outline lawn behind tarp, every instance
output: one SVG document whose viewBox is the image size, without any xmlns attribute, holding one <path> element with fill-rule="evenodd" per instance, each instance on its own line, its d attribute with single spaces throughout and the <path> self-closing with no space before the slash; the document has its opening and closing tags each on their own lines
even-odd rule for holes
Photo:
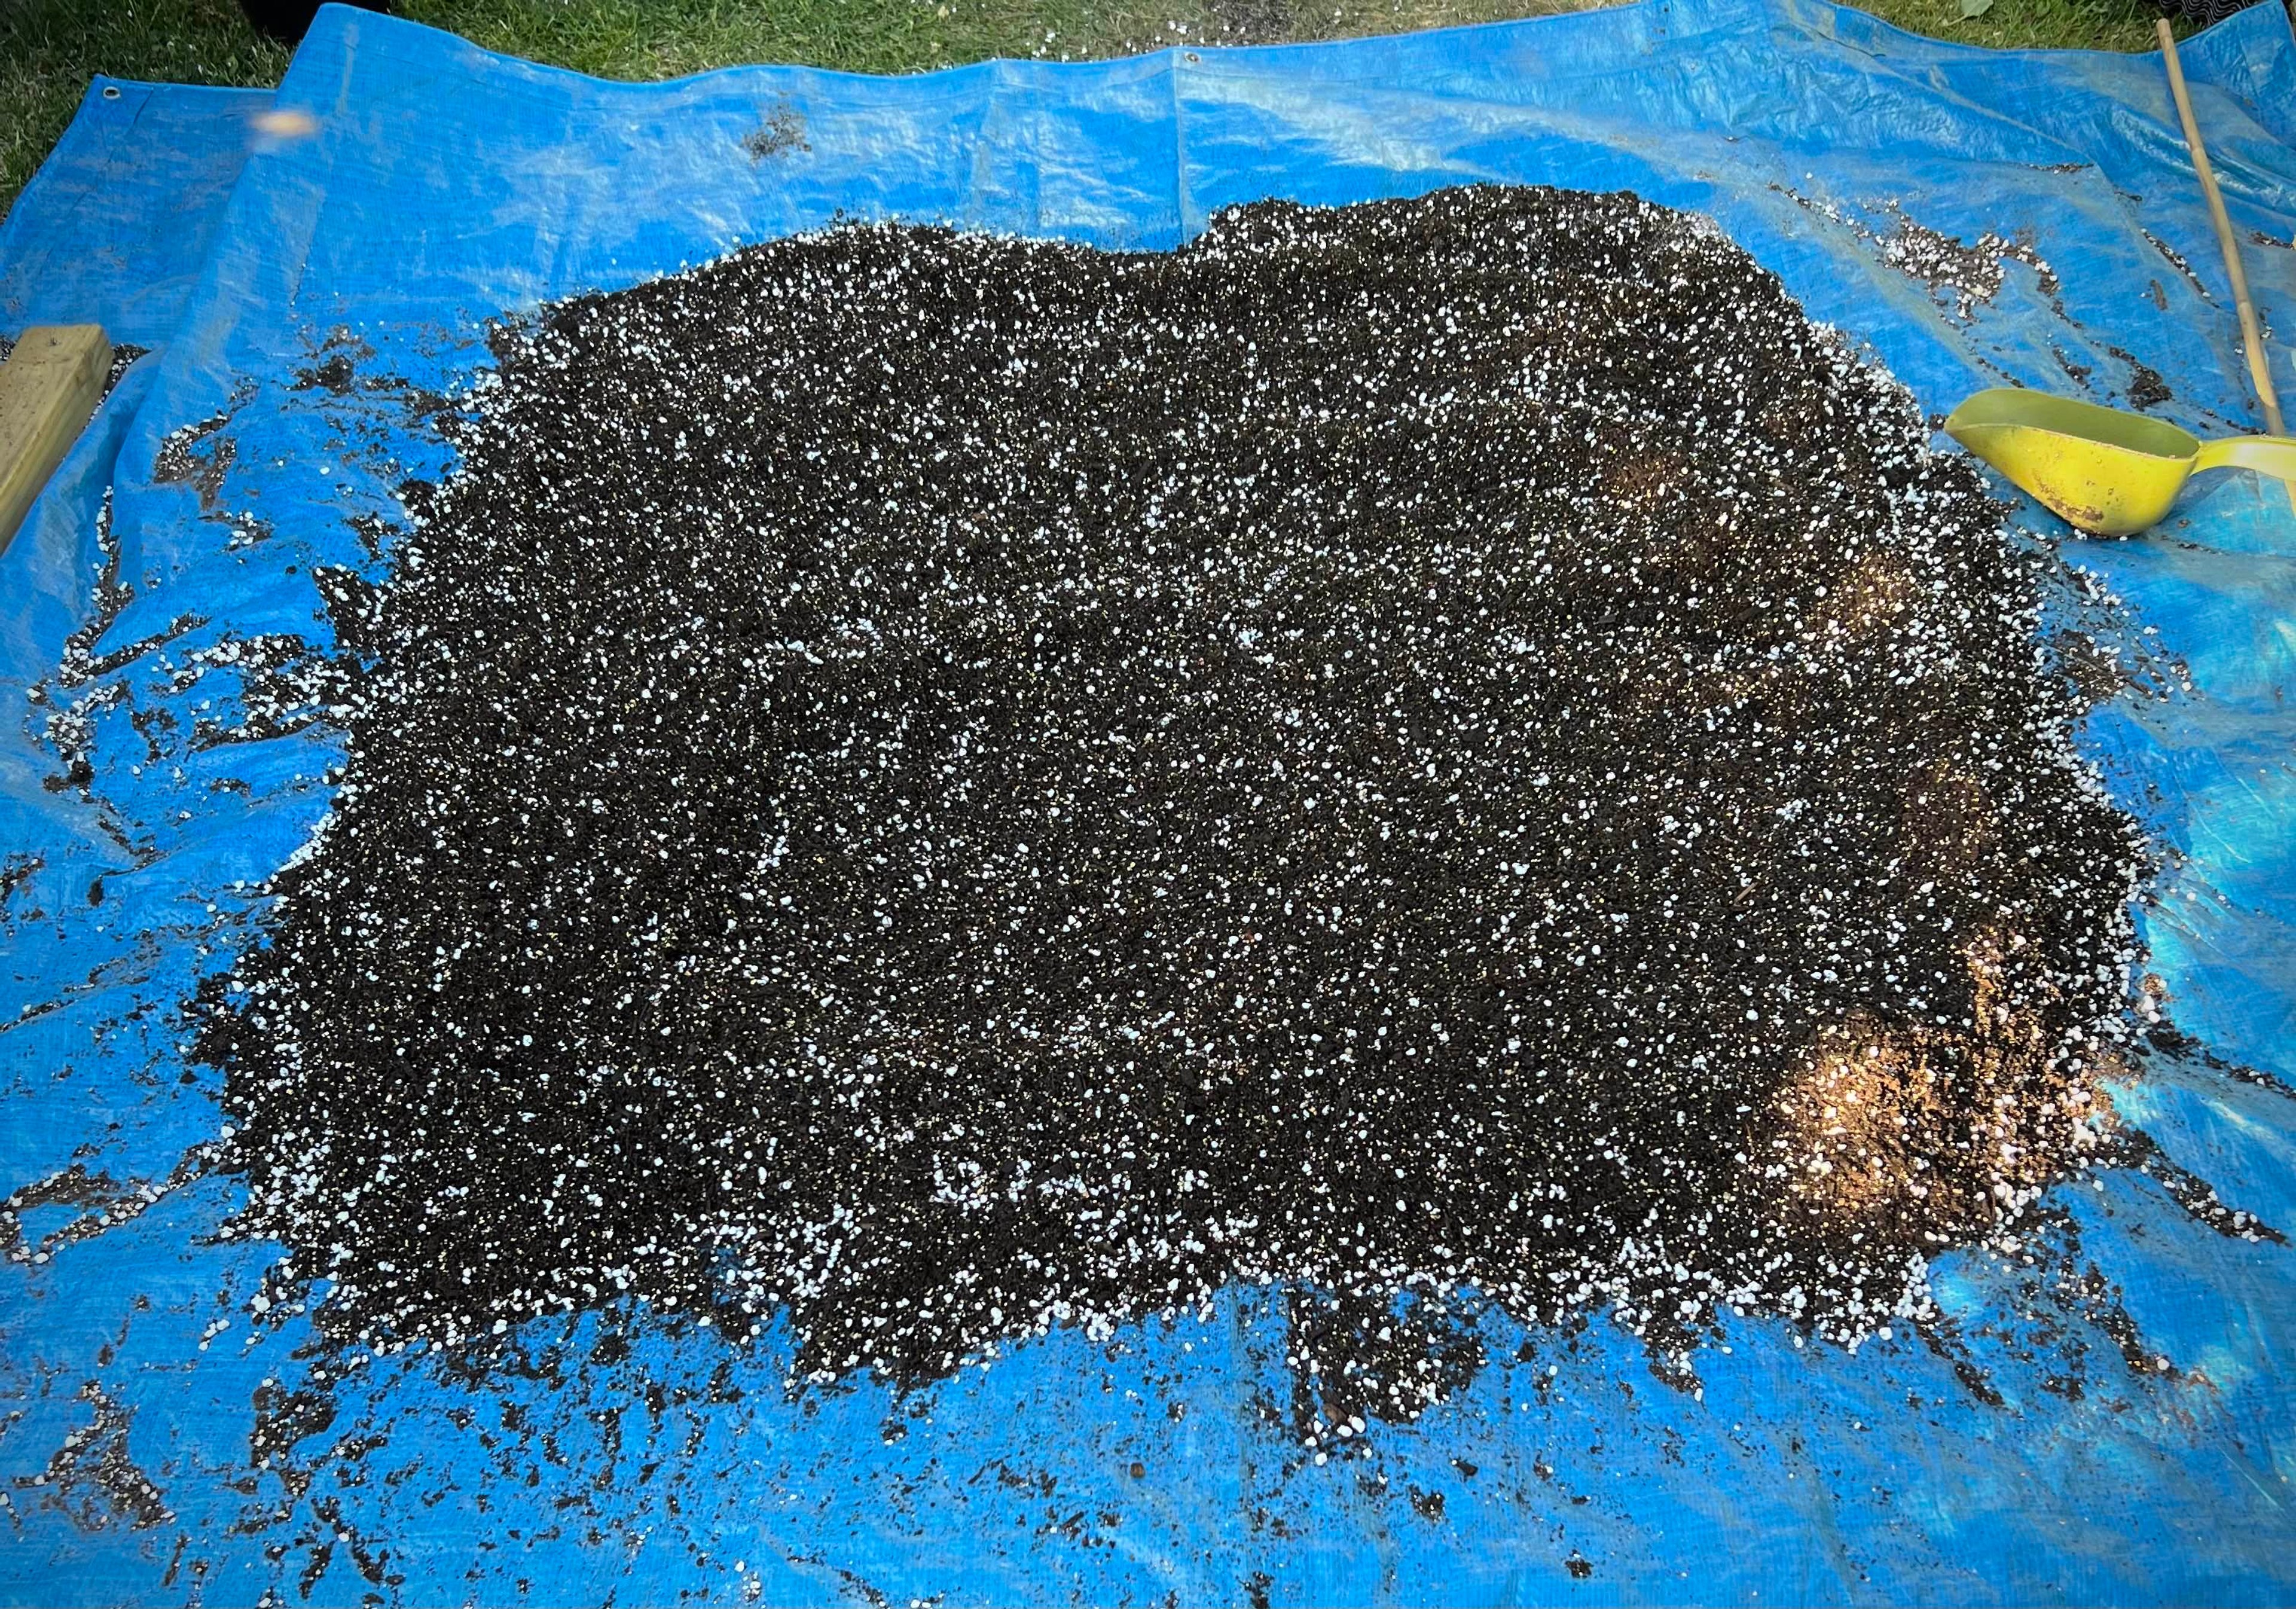
<svg viewBox="0 0 2296 1609">
<path fill-rule="evenodd" d="M 384 573 L 403 481 L 445 466 L 424 413 L 487 367 L 484 321 L 842 218 L 892 217 L 1154 250 L 1190 237 L 1218 207 L 1274 195 L 1331 204 L 1486 180 L 1620 188 L 1707 213 L 1941 413 L 1972 388 L 2011 380 L 2120 403 L 2150 369 L 2171 393 L 2154 411 L 2203 433 L 2253 428 L 2224 279 L 2155 58 L 1960 50 L 1816 4 L 1721 0 L 1329 45 L 1193 50 L 1088 65 L 999 62 L 898 81 L 762 67 L 652 86 L 605 84 L 496 57 L 419 27 L 331 10 L 271 99 L 105 85 L 0 233 L 0 325 L 95 316 L 155 353 L 133 367 L 0 566 L 0 673 L 19 718 L 0 738 L 0 846 L 5 856 L 0 1170 L 24 1254 L 0 1276 L 0 1481 L 12 1530 L 0 1592 L 11 1602 L 509 1601 L 2284 1601 L 2296 1588 L 2293 1252 L 2210 1231 L 2137 1173 L 2057 1193 L 2070 1225 L 2013 1252 L 1956 1254 L 1935 1271 L 1951 1334 L 1875 1341 L 1852 1357 L 1749 1320 L 1694 1357 L 1702 1390 L 1675 1391 L 1601 1318 L 1575 1337 L 1484 1318 L 1488 1364 L 1458 1398 L 1320 1466 L 1292 1432 L 1281 1300 L 1233 1291 L 1211 1318 L 1043 1341 L 906 1399 L 867 1381 L 786 1397 L 784 1340 L 749 1349 L 627 1312 L 519 1332 L 518 1365 L 472 1376 L 442 1358 L 395 1356 L 324 1379 L 306 1317 L 255 1310 L 266 1252 L 216 1239 L 240 1186 L 198 1167 L 220 1123 L 213 1072 L 185 1062 L 180 1002 L 253 936 L 257 889 L 324 818 L 339 741 L 324 713 L 283 736 L 249 734 L 237 644 L 267 633 L 329 641 L 314 569 Z M 2220 477 L 2151 537 L 2063 548 L 2127 612 L 2060 584 L 2057 615 L 2121 650 L 2128 683 L 2092 716 L 2084 744 L 2164 849 L 2161 891 L 2142 917 L 2169 1016 L 2196 1047 L 2152 1055 L 2118 1103 L 2237 1208 L 2296 1228 L 2296 1104 L 2210 1059 L 2296 1079 L 2296 534 L 2284 497 Z M 2296 322 L 2291 40 L 2284 15 L 2267 6 L 2194 39 L 2185 56 L 2267 324 Z"/>
</svg>

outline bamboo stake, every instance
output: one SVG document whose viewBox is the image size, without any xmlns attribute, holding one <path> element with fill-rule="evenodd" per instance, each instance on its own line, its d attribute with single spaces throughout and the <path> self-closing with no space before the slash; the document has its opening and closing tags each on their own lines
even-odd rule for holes
<svg viewBox="0 0 2296 1609">
<path fill-rule="evenodd" d="M 2285 429 L 2261 333 L 2234 234 L 2209 159 L 2190 100 L 2175 40 L 2167 19 L 2156 19 L 2156 26 L 2175 103 L 2209 210 L 2234 296 L 2249 374 L 2270 435 L 2285 435 Z M 2296 484 L 2288 488 L 2292 510 L 2296 510 Z"/>
</svg>

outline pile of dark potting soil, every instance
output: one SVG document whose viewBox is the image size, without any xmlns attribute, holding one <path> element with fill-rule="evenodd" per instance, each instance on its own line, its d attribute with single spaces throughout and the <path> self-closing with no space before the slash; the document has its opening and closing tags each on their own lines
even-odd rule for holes
<svg viewBox="0 0 2296 1609">
<path fill-rule="evenodd" d="M 528 1318 L 635 1298 L 739 1332 L 788 1318 L 806 1370 L 928 1376 L 1021 1335 L 1193 1308 L 1230 1281 L 1291 1284 L 1300 1360 L 1354 1416 L 1412 1413 L 1469 1362 L 1424 1315 L 1469 1291 L 1535 1323 L 1599 1306 L 1669 1346 L 1735 1305 L 1854 1339 L 1920 1307 L 1923 1258 L 2010 1228 L 2041 1191 L 2114 1143 L 2096 1076 L 2120 1036 L 2140 843 L 2070 750 L 2070 694 L 2037 661 L 2031 587 L 1966 462 L 1932 455 L 1915 406 L 1709 224 L 1624 196 L 1482 187 L 1337 210 L 1249 206 L 1169 255 L 861 226 L 759 247 L 674 278 L 565 304 L 510 336 L 457 440 L 462 456 L 378 593 L 334 584 L 345 639 L 370 655 L 338 805 L 207 1017 L 250 1194 L 240 1232 L 286 1243 L 284 1278 L 332 1282 L 321 1312 L 364 1343 L 471 1338 Z"/>
</svg>

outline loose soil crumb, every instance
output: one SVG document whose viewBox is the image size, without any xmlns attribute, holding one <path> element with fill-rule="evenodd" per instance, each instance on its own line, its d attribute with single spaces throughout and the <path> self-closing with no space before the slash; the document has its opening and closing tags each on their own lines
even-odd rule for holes
<svg viewBox="0 0 2296 1609">
<path fill-rule="evenodd" d="M 1991 231 L 1983 232 L 1972 245 L 1918 224 L 1899 211 L 1898 230 L 1882 242 L 1882 259 L 1894 268 L 1929 285 L 1936 293 L 1952 298 L 1961 318 L 1969 319 L 1977 303 L 1989 303 L 1997 296 L 2005 280 L 2005 262 L 2017 259 L 2034 270 L 2041 293 L 2054 300 L 2062 288 L 2055 272 L 2027 239 L 2011 240 Z"/>
<path fill-rule="evenodd" d="M 80 1399 L 93 1405 L 93 1422 L 69 1433 L 40 1474 L 16 1477 L 14 1486 L 20 1491 L 37 1494 L 42 1506 L 60 1511 L 82 1531 L 100 1531 L 119 1524 L 133 1531 L 152 1529 L 175 1518 L 163 1492 L 131 1457 L 127 1443 L 134 1414 L 89 1382 L 79 1391 Z"/>
<path fill-rule="evenodd" d="M 164 439 L 153 462 L 152 479 L 156 484 L 188 484 L 198 492 L 203 514 L 217 510 L 223 483 L 235 456 L 236 443 L 229 437 L 217 435 L 229 422 L 230 415 L 222 413 L 176 430 Z"/>
<path fill-rule="evenodd" d="M 2130 375 L 2126 392 L 2129 406 L 2138 409 L 2150 409 L 2173 399 L 2174 394 L 2159 372 L 2119 347 L 2108 347 L 2109 353 L 2129 366 Z"/>
<path fill-rule="evenodd" d="M 207 992 L 201 1052 L 224 1068 L 248 1203 L 233 1233 L 286 1244 L 275 1289 L 329 1281 L 319 1317 L 346 1341 L 464 1342 L 536 1316 L 634 1300 L 742 1335 L 786 1316 L 805 1375 L 930 1378 L 1025 1335 L 1195 1309 L 1233 1281 L 1287 1285 L 1309 1438 L 1338 1443 L 1439 1398 L 1482 1360 L 1449 1314 L 1484 1301 L 1535 1323 L 1603 1307 L 1674 1357 L 1726 1308 L 1783 1315 L 1845 1342 L 1923 1310 L 1926 1257 L 2014 1228 L 2043 1191 L 2121 1144 L 2097 1079 L 2120 1065 L 2141 840 L 2073 753 L 2074 685 L 2037 655 L 2035 588 L 1967 460 L 1934 455 L 1915 406 L 1708 223 L 1625 196 L 1483 187 L 1336 210 L 1249 206 L 1168 255 L 865 226 L 775 242 L 512 330 L 455 431 L 461 464 L 396 546 L 389 585 L 329 594 L 368 671 L 343 697 L 348 754 L 334 812 L 281 878 L 267 938 Z"/>
<path fill-rule="evenodd" d="M 2023 231 L 2013 240 L 1988 229 L 1972 243 L 1915 222 L 1895 200 L 1863 204 L 1860 210 L 1895 220 L 1895 228 L 1884 235 L 1856 212 L 1841 204 L 1775 185 L 1771 187 L 1805 209 L 1846 228 L 1877 249 L 1881 262 L 1927 287 L 1933 296 L 1965 323 L 1973 317 L 1977 306 L 1992 303 L 2006 283 L 2005 262 L 2018 260 L 2034 271 L 2038 289 L 2062 315 L 2061 278 Z"/>
<path fill-rule="evenodd" d="M 2187 259 L 2165 242 L 2147 231 L 2140 231 L 2145 239 L 2185 279 L 2193 290 L 2204 300 L 2211 300 L 2206 288 L 2199 279 Z"/>
<path fill-rule="evenodd" d="M 804 115 L 795 103 L 784 96 L 763 115 L 758 127 L 743 138 L 742 145 L 754 163 L 796 151 L 810 152 L 811 148 L 806 135 L 808 125 Z"/>
<path fill-rule="evenodd" d="M 212 1145 L 203 1145 L 189 1151 L 168 1175 L 158 1180 L 116 1182 L 106 1173 L 88 1174 L 83 1163 L 75 1162 L 58 1173 L 20 1187 L 0 1201 L 0 1255 L 15 1263 L 46 1264 L 64 1247 L 128 1223 L 188 1182 L 202 1176 L 216 1161 Z M 79 1209 L 41 1234 L 27 1235 L 25 1218 L 43 1208 Z M 90 888 L 91 903 L 101 903 L 100 880 Z"/>
</svg>

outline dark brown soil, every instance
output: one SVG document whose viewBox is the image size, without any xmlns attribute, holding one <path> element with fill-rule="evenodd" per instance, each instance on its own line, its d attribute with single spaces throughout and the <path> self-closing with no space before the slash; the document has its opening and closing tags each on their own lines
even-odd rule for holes
<svg viewBox="0 0 2296 1609">
<path fill-rule="evenodd" d="M 1915 407 L 1708 224 L 1628 197 L 1486 187 L 1329 212 L 1256 205 L 1160 256 L 871 226 L 775 243 L 629 291 L 575 300 L 498 341 L 500 369 L 456 427 L 462 456 L 377 592 L 330 595 L 373 668 L 350 700 L 348 763 L 333 817 L 280 887 L 267 940 L 210 993 L 203 1051 L 225 1068 L 249 1202 L 236 1232 L 286 1243 L 280 1282 L 332 1281 L 321 1313 L 345 1337 L 463 1341 L 545 1313 L 637 1301 L 742 1334 L 787 1315 L 807 1372 L 928 1376 L 1030 1333 L 1194 1308 L 1232 1281 L 1288 1284 L 1310 1436 L 1343 1440 L 1439 1396 L 1481 1359 L 1451 1316 L 1488 1300 L 1532 1322 L 1598 1309 L 1672 1350 L 1730 1306 L 1851 1339 L 1923 1310 L 1923 1258 L 2015 1226 L 2039 1193 L 2115 1143 L 2096 1079 L 2121 1044 L 2140 842 L 2070 748 L 2078 694 L 2037 657 L 2032 586 L 1967 462 L 1933 455 Z"/>
</svg>

